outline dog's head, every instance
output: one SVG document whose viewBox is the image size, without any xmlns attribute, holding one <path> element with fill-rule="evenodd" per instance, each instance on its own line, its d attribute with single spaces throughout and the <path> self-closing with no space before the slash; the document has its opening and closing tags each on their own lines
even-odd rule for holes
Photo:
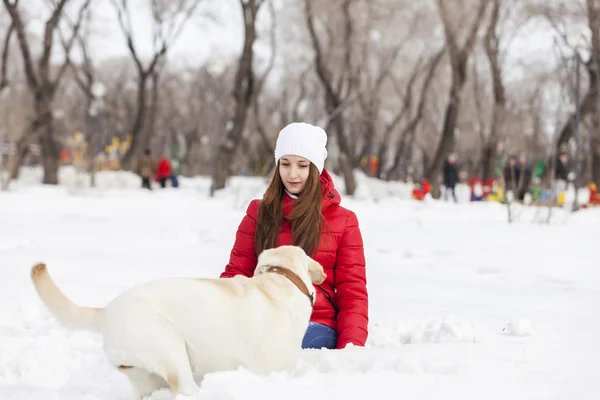
<svg viewBox="0 0 600 400">
<path fill-rule="evenodd" d="M 288 269 L 297 274 L 302 279 L 317 284 L 322 283 L 326 277 L 323 267 L 316 261 L 307 255 L 301 247 L 287 245 L 265 250 L 259 255 L 256 269 L 254 274 L 255 276 L 266 272 L 271 266 L 276 266 Z"/>
</svg>

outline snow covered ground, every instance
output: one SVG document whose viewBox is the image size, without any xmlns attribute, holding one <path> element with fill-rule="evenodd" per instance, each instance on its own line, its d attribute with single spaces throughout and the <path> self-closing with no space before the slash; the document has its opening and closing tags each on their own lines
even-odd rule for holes
<svg viewBox="0 0 600 400">
<path fill-rule="evenodd" d="M 499 204 L 424 202 L 408 200 L 410 189 L 402 185 L 384 185 L 364 180 L 356 200 L 344 199 L 342 204 L 354 210 L 360 219 L 366 250 L 370 304 L 370 335 L 366 348 L 352 348 L 341 351 L 306 351 L 295 370 L 261 378 L 243 370 L 207 375 L 197 399 L 456 399 L 599 399 L 600 387 L 600 267 L 597 248 L 600 231 L 600 210 L 587 210 L 571 215 L 556 210 L 551 225 L 537 223 L 536 208 L 522 210 L 516 223 L 508 225 L 505 208 Z M 0 399 L 51 400 L 133 399 L 128 381 L 105 361 L 99 334 L 64 331 L 43 309 L 30 283 L 29 269 L 35 262 L 45 261 L 58 284 L 77 303 L 100 307 L 128 287 L 157 278 L 172 276 L 217 277 L 227 263 L 236 228 L 250 199 L 261 195 L 265 182 L 254 178 L 235 178 L 228 189 L 209 199 L 207 179 L 183 179 L 182 188 L 150 192 L 140 190 L 137 177 L 123 173 L 104 173 L 99 176 L 99 190 L 79 189 L 70 170 L 63 170 L 63 187 L 38 186 L 40 170 L 25 170 L 22 179 L 0 196 Z"/>
</svg>

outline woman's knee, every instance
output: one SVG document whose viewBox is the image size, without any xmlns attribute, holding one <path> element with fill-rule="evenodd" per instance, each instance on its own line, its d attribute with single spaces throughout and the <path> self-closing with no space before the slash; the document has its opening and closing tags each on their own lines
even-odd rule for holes
<svg viewBox="0 0 600 400">
<path fill-rule="evenodd" d="M 322 349 L 320 348 L 335 349 L 337 342 L 337 335 L 335 331 L 331 328 L 327 326 L 320 324 L 314 323 L 310 323 L 302 342 L 302 348 L 305 349 Z"/>
</svg>

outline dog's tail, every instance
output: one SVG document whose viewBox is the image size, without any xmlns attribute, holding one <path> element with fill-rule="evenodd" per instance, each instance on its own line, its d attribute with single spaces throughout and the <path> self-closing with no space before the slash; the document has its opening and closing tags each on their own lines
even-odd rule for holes
<svg viewBox="0 0 600 400">
<path fill-rule="evenodd" d="M 97 308 L 83 307 L 76 304 L 63 294 L 50 277 L 45 264 L 37 264 L 31 268 L 31 278 L 38 294 L 42 301 L 50 312 L 58 321 L 62 325 L 68 328 L 88 330 L 96 332 L 100 330 L 100 316 L 101 308 Z"/>
</svg>

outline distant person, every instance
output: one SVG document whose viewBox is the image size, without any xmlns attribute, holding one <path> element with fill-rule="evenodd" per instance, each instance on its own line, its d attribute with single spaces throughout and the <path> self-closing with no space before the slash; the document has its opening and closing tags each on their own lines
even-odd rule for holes
<svg viewBox="0 0 600 400">
<path fill-rule="evenodd" d="M 519 160 L 518 164 L 520 168 L 520 173 L 521 173 L 519 181 L 519 188 L 517 192 L 519 200 L 524 200 L 525 194 L 529 192 L 532 181 L 533 174 L 531 166 L 524 152 L 519 155 Z"/>
<path fill-rule="evenodd" d="M 138 165 L 138 174 L 142 180 L 142 188 L 149 189 L 147 190 L 152 190 L 151 185 L 151 178 L 153 174 L 154 168 L 154 163 L 151 157 L 151 153 L 149 149 L 144 150 L 144 157 L 139 160 Z"/>
<path fill-rule="evenodd" d="M 559 194 L 565 192 L 567 188 L 568 184 L 569 176 L 569 163 L 568 154 L 565 152 L 561 152 L 557 158 L 555 167 L 555 171 L 554 179 L 555 183 L 554 194 L 555 198 L 557 198 Z"/>
<path fill-rule="evenodd" d="M 516 156 L 513 154 L 511 154 L 508 159 L 503 170 L 503 176 L 505 187 L 505 192 L 511 191 L 511 192 L 515 193 L 517 188 L 518 182 L 520 175 L 520 170 L 517 165 Z"/>
<path fill-rule="evenodd" d="M 172 170 L 170 178 L 171 182 L 171 186 L 174 188 L 178 188 L 179 186 L 179 177 L 181 166 L 180 162 L 176 159 L 173 159 L 171 163 L 172 169 L 171 167 Z"/>
<path fill-rule="evenodd" d="M 524 200 L 525 194 L 528 192 L 532 177 L 532 171 L 527 161 L 525 154 L 523 152 L 517 160 L 517 155 L 511 155 L 504 169 L 505 192 L 512 191 L 518 200 Z"/>
<path fill-rule="evenodd" d="M 565 187 L 568 180 L 569 170 L 569 160 L 567 152 L 561 152 L 557 160 L 555 168 L 555 180 L 564 182 Z"/>
<path fill-rule="evenodd" d="M 155 180 L 159 183 L 161 188 L 165 188 L 167 180 L 172 176 L 172 169 L 170 161 L 167 157 L 164 156 L 160 158 L 158 163 L 155 176 Z"/>
<path fill-rule="evenodd" d="M 457 199 L 455 191 L 455 187 L 459 180 L 458 171 L 456 164 L 456 154 L 450 154 L 444 164 L 443 171 L 443 182 L 445 187 L 444 198 L 446 202 L 448 199 L 448 193 L 451 192 L 454 202 L 457 203 Z"/>
</svg>

